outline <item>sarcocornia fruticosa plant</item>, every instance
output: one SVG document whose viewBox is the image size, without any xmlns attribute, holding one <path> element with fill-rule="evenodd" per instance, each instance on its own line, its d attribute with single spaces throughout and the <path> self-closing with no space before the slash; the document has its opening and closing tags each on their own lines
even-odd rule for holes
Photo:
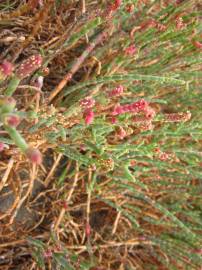
<svg viewBox="0 0 202 270">
<path fill-rule="evenodd" d="M 202 5 L 200 0 L 119 0 L 105 1 L 77 0 L 73 1 L 57 0 L 34 0 L 0 1 L 0 269 L 51 270 L 201 270 L 202 264 L 202 74 Z"/>
</svg>

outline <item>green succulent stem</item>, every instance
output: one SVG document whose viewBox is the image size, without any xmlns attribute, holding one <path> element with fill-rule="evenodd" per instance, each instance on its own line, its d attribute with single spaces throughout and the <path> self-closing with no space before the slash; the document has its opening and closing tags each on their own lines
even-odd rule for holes
<svg viewBox="0 0 202 270">
<path fill-rule="evenodd" d="M 17 77 L 15 75 L 10 81 L 8 86 L 4 94 L 6 95 L 4 96 L 12 96 L 15 91 L 17 88 L 21 80 Z"/>
<path fill-rule="evenodd" d="M 5 130 L 6 130 L 11 138 L 14 142 L 21 150 L 21 151 L 25 153 L 28 148 L 28 145 L 24 139 L 21 135 L 16 129 L 16 128 L 11 127 L 7 125 L 4 125 Z"/>
</svg>

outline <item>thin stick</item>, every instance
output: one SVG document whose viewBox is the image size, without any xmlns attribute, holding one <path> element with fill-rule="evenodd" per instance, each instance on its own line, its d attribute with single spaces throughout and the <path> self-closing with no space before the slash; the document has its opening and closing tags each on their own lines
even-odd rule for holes
<svg viewBox="0 0 202 270">
<path fill-rule="evenodd" d="M 73 193 L 77 184 L 79 177 L 78 178 L 79 174 L 79 166 L 77 162 L 76 165 L 76 170 L 74 178 L 74 181 L 72 186 L 70 190 L 67 198 L 66 200 L 67 204 L 71 199 Z M 57 220 L 54 227 L 54 230 L 57 230 L 65 214 L 66 210 L 64 207 L 63 207 Z"/>
<path fill-rule="evenodd" d="M 9 161 L 7 166 L 8 166 L 5 173 L 4 174 L 4 175 L 0 183 L 0 192 L 6 183 L 12 168 L 14 163 L 14 160 L 11 158 Z"/>
<path fill-rule="evenodd" d="M 116 220 L 115 220 L 112 232 L 112 235 L 114 235 L 117 229 L 118 223 L 120 219 L 121 213 L 120 211 L 119 211 L 116 217 Z"/>
<path fill-rule="evenodd" d="M 47 187 L 49 184 L 52 176 L 60 161 L 63 155 L 64 154 L 59 154 L 51 169 L 46 178 L 44 182 L 45 187 Z"/>
<path fill-rule="evenodd" d="M 88 56 L 93 50 L 103 39 L 105 37 L 109 30 L 101 32 L 95 39 L 95 40 L 88 45 L 86 49 L 77 60 L 76 60 L 71 69 L 64 77 L 60 82 L 55 88 L 52 92 L 48 99 L 48 103 L 52 103 L 51 102 L 61 91 L 65 86 L 72 78 L 73 75 L 77 72 L 81 65 L 85 60 Z"/>
<path fill-rule="evenodd" d="M 86 5 L 85 0 L 82 0 L 82 12 L 83 14 L 86 13 Z"/>
<path fill-rule="evenodd" d="M 151 245 L 152 243 L 151 241 L 147 241 L 143 240 L 142 241 L 139 239 L 136 239 L 132 240 L 124 242 L 113 242 L 105 244 L 98 245 L 92 246 L 93 251 L 94 250 L 104 248 L 118 247 L 123 246 L 135 246 L 140 244 L 144 244 Z M 66 248 L 69 249 L 82 249 L 86 250 L 87 248 L 87 246 L 85 245 L 74 245 L 68 246 L 67 244 Z"/>
<path fill-rule="evenodd" d="M 19 202 L 15 210 L 15 211 L 10 220 L 10 224 L 12 224 L 14 220 L 17 215 L 18 211 L 26 199 L 27 199 L 33 188 L 35 177 L 36 179 L 36 164 L 33 165 L 33 170 L 32 170 L 30 178 L 31 178 L 30 181 L 26 194 L 22 198 Z"/>
<path fill-rule="evenodd" d="M 88 195 L 87 199 L 86 212 L 86 222 L 89 226 L 90 222 L 90 213 L 91 197 L 91 190 L 90 186 L 92 178 L 92 171 L 93 170 L 89 169 L 88 180 Z"/>
</svg>

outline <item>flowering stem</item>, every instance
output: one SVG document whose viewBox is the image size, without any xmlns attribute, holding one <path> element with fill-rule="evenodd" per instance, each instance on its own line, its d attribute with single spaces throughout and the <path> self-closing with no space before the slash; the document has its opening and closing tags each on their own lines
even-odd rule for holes
<svg viewBox="0 0 202 270">
<path fill-rule="evenodd" d="M 6 95 L 4 96 L 12 96 L 15 91 L 17 88 L 20 82 L 20 79 L 18 77 L 14 76 L 9 83 L 9 84 L 4 94 Z"/>
<path fill-rule="evenodd" d="M 16 129 L 16 128 L 8 126 L 9 125 L 4 125 L 5 130 L 7 131 L 9 135 L 16 145 L 20 148 L 22 152 L 26 152 L 26 151 L 28 148 L 28 146 L 26 142 L 19 132 Z"/>
</svg>

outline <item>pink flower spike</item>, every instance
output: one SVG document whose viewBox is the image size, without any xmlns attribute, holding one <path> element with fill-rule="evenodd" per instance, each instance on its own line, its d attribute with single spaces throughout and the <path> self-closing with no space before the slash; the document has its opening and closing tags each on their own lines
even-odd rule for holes
<svg viewBox="0 0 202 270">
<path fill-rule="evenodd" d="M 0 71 L 3 75 L 4 76 L 6 77 L 12 74 L 13 68 L 13 67 L 12 63 L 11 63 L 6 60 L 4 60 L 0 66 Z"/>
<path fill-rule="evenodd" d="M 22 62 L 16 72 L 16 76 L 20 79 L 23 79 L 29 76 L 40 67 L 41 67 L 42 63 L 43 60 L 41 55 L 34 55 L 30 57 Z"/>
<path fill-rule="evenodd" d="M 93 122 L 94 118 L 94 113 L 90 108 L 88 111 L 87 109 L 84 113 L 84 118 L 86 125 L 89 125 Z"/>
<path fill-rule="evenodd" d="M 125 51 L 126 55 L 131 56 L 132 56 L 136 53 L 137 49 L 135 46 L 136 45 L 131 45 L 125 49 Z"/>
<path fill-rule="evenodd" d="M 27 156 L 32 163 L 35 164 L 40 165 L 42 162 L 42 155 L 38 149 L 33 148 L 29 148 L 26 152 Z"/>
</svg>

